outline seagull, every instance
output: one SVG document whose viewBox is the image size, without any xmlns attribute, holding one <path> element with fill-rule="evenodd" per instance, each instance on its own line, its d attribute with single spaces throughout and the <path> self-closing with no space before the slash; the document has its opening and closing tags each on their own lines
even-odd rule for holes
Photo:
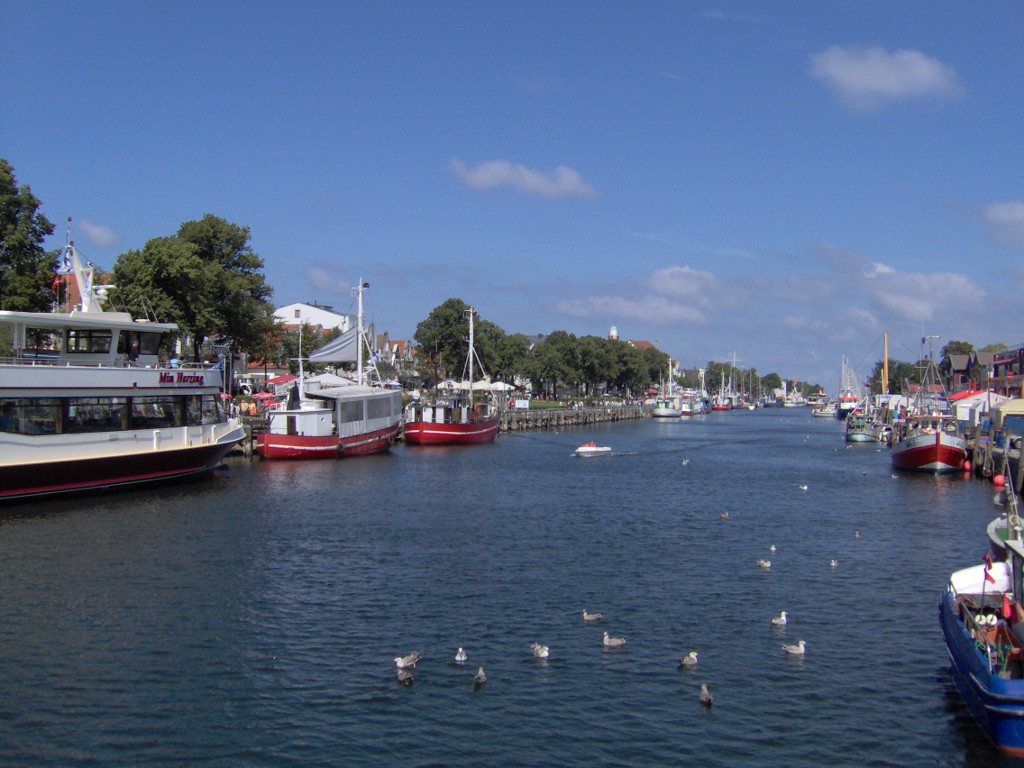
<svg viewBox="0 0 1024 768">
<path fill-rule="evenodd" d="M 400 669 L 415 668 L 417 662 L 421 659 L 421 655 L 417 652 L 414 652 L 404 657 L 395 657 L 394 662 L 396 667 Z"/>
<path fill-rule="evenodd" d="M 460 664 L 465 662 L 468 657 L 466 653 L 460 646 L 455 656 L 455 662 Z"/>
<path fill-rule="evenodd" d="M 726 520 L 729 519 L 729 514 L 728 512 L 724 512 L 720 514 L 720 519 Z"/>
<path fill-rule="evenodd" d="M 548 658 L 549 654 L 549 650 L 548 647 L 537 643 L 531 643 L 531 649 L 534 657 L 542 659 Z"/>
<path fill-rule="evenodd" d="M 627 638 L 620 638 L 610 637 L 606 630 L 603 637 L 603 645 L 607 648 L 618 648 L 623 646 L 627 642 Z"/>
<path fill-rule="evenodd" d="M 474 686 L 478 688 L 483 685 L 486 681 L 486 677 L 483 666 L 480 666 L 474 678 Z"/>
<path fill-rule="evenodd" d="M 831 559 L 830 562 L 830 567 L 835 569 L 838 565 L 838 561 L 835 559 Z"/>
<path fill-rule="evenodd" d="M 770 551 L 774 553 L 775 551 L 776 553 L 776 547 L 773 543 L 770 547 Z"/>
<path fill-rule="evenodd" d="M 757 559 L 756 563 L 757 563 L 758 567 L 762 569 L 768 569 L 771 567 L 771 563 L 769 560 Z"/>
<path fill-rule="evenodd" d="M 396 678 L 398 683 L 404 686 L 412 685 L 413 681 L 413 674 L 407 670 L 399 668 L 396 672 Z"/>
<path fill-rule="evenodd" d="M 787 611 L 781 611 L 779 616 L 771 619 L 771 623 L 775 626 L 785 626 L 787 623 Z"/>
<path fill-rule="evenodd" d="M 693 667 L 697 665 L 698 661 L 698 653 L 692 650 L 689 654 L 679 659 L 679 667 Z"/>
<path fill-rule="evenodd" d="M 795 655 L 805 655 L 805 641 L 800 639 L 796 645 L 788 645 L 784 644 L 781 646 L 788 654 Z"/>
<path fill-rule="evenodd" d="M 683 466 L 687 466 L 690 460 L 689 458 L 685 458 L 681 460 L 681 465 Z"/>
<path fill-rule="evenodd" d="M 595 622 L 603 618 L 603 614 L 598 612 L 596 613 L 590 613 L 584 608 L 582 612 L 583 622 Z"/>
<path fill-rule="evenodd" d="M 806 491 L 808 488 L 808 486 L 806 485 L 801 485 L 799 486 L 800 490 Z"/>
<path fill-rule="evenodd" d="M 855 531 L 854 537 L 855 539 L 859 539 L 861 538 L 861 534 L 859 530 L 857 531 Z"/>
<path fill-rule="evenodd" d="M 710 692 L 706 683 L 702 683 L 699 698 L 700 703 L 702 707 L 709 708 L 713 707 L 714 700 L 712 695 Z"/>
</svg>

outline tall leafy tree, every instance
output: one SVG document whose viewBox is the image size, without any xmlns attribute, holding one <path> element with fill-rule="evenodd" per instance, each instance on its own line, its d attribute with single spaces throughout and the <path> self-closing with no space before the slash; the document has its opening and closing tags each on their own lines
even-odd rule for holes
<svg viewBox="0 0 1024 768">
<path fill-rule="evenodd" d="M 493 377 L 509 381 L 518 376 L 527 376 L 528 362 L 530 355 L 530 343 L 527 337 L 521 333 L 504 335 L 498 343 L 496 361 L 494 367 L 490 372 Z"/>
<path fill-rule="evenodd" d="M 267 337 L 273 332 L 273 308 L 269 301 L 273 289 L 265 282 L 262 271 L 263 261 L 249 246 L 249 230 L 207 213 L 201 220 L 183 223 L 174 237 L 153 238 L 139 251 L 129 251 L 118 257 L 113 273 L 118 299 L 133 312 L 146 315 L 155 314 L 159 320 L 176 322 L 183 332 L 192 337 L 194 358 L 198 360 L 200 345 L 215 334 L 229 339 L 234 349 L 254 353 L 265 349 Z"/>
<path fill-rule="evenodd" d="M 432 310 L 426 319 L 419 323 L 413 337 L 419 346 L 419 354 L 427 371 L 433 378 L 438 379 L 443 375 L 450 378 L 461 377 L 466 368 L 468 352 L 469 319 L 468 315 L 469 305 L 457 298 L 450 298 Z M 478 316 L 474 320 L 474 347 L 487 373 L 492 374 L 500 364 L 501 344 L 505 334 L 499 326 Z M 479 378 L 483 373 L 474 365 L 474 377 Z"/>
<path fill-rule="evenodd" d="M 44 238 L 53 233 L 55 227 L 39 210 L 41 203 L 32 193 L 28 185 L 18 185 L 13 168 L 6 159 L 0 158 L 0 309 L 14 311 L 48 311 L 54 298 L 50 290 L 56 266 L 56 254 L 45 250 L 42 245 Z"/>
</svg>

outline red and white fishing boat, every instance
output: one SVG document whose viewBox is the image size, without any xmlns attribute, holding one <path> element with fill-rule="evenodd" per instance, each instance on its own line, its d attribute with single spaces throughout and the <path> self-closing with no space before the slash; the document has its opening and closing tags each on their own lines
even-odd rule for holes
<svg viewBox="0 0 1024 768">
<path fill-rule="evenodd" d="M 935 473 L 943 473 L 963 471 L 967 457 L 967 443 L 959 423 L 949 408 L 930 352 L 925 362 L 922 383 L 904 418 L 897 424 L 892 434 L 891 453 L 892 464 L 895 468 Z"/>
<path fill-rule="evenodd" d="M 476 353 L 474 346 L 474 310 L 471 306 L 467 311 L 469 319 L 469 351 L 467 359 L 468 375 L 468 396 L 455 395 L 432 402 L 413 402 L 407 407 L 405 417 L 404 436 L 406 443 L 416 445 L 442 445 L 479 444 L 493 441 L 498 433 L 500 422 L 500 411 L 496 405 L 489 402 L 473 403 L 473 363 Z"/>
<path fill-rule="evenodd" d="M 177 325 L 134 320 L 128 313 L 102 311 L 109 286 L 93 286 L 93 266 L 84 267 L 70 237 L 63 255 L 81 294 L 81 305 L 68 313 L 0 312 L 0 325 L 11 330 L 13 357 L 0 360 L 0 501 L 137 484 L 210 472 L 245 435 L 240 425 L 224 413 L 221 400 L 224 370 L 209 366 L 171 367 L 158 361 L 158 352 L 165 336 L 177 333 Z"/>
<path fill-rule="evenodd" d="M 268 412 L 268 431 L 257 436 L 257 453 L 265 459 L 314 459 L 348 457 L 378 453 L 388 450 L 399 433 L 402 414 L 402 392 L 364 385 L 363 356 L 363 322 L 362 291 L 370 285 L 360 281 L 358 288 L 358 316 L 357 325 L 309 356 L 310 362 L 357 362 L 357 381 L 328 375 L 306 379 L 303 374 L 301 348 L 299 355 L 300 376 L 296 383 L 291 407 Z"/>
<path fill-rule="evenodd" d="M 927 414 L 912 416 L 897 430 L 897 442 L 891 447 L 891 458 L 894 468 L 939 473 L 962 471 L 967 457 L 967 443 L 955 418 L 950 414 Z"/>
</svg>

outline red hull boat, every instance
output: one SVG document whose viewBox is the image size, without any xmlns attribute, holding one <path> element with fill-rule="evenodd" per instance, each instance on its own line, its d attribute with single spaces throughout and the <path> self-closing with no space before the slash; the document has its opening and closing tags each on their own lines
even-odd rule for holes
<svg viewBox="0 0 1024 768">
<path fill-rule="evenodd" d="M 405 426 L 405 439 L 407 443 L 419 445 L 439 445 L 476 444 L 494 441 L 499 429 L 499 417 L 493 416 L 461 423 L 422 421 L 407 422 Z M 434 408 L 435 410 L 444 409 L 444 406 L 420 406 Z"/>
</svg>

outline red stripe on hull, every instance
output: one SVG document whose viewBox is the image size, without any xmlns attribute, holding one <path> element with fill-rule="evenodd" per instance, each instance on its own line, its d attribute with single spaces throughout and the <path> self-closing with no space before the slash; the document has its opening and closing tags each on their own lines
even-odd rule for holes
<svg viewBox="0 0 1024 768">
<path fill-rule="evenodd" d="M 965 448 L 958 445 L 950 445 L 936 441 L 907 445 L 900 443 L 893 447 L 891 457 L 894 468 L 910 470 L 939 473 L 961 471 L 967 455 Z"/>
<path fill-rule="evenodd" d="M 321 459 L 370 455 L 388 450 L 400 427 L 397 423 L 391 426 L 368 433 L 341 438 L 334 436 L 313 437 L 264 433 L 257 436 L 257 452 L 261 457 L 269 459 Z"/>
<path fill-rule="evenodd" d="M 262 433 L 257 436 L 257 452 L 262 458 L 275 459 L 312 459 L 337 458 L 340 454 L 340 446 L 337 436 L 320 437 L 316 436 L 303 436 Z"/>
<path fill-rule="evenodd" d="M 405 439 L 408 444 L 429 445 L 442 445 L 475 444 L 489 442 L 494 440 L 499 428 L 499 419 L 495 419 L 467 424 L 452 424 L 421 422 L 410 422 L 405 425 Z"/>
<path fill-rule="evenodd" d="M 12 499 L 130 485 L 171 479 L 212 470 L 236 443 L 230 443 L 136 454 L 33 464 L 14 465 L 0 468 L 0 499 Z"/>
<path fill-rule="evenodd" d="M 369 455 L 387 451 L 400 430 L 400 424 L 397 423 L 386 428 L 362 435 L 342 438 L 342 455 L 347 457 Z"/>
</svg>

